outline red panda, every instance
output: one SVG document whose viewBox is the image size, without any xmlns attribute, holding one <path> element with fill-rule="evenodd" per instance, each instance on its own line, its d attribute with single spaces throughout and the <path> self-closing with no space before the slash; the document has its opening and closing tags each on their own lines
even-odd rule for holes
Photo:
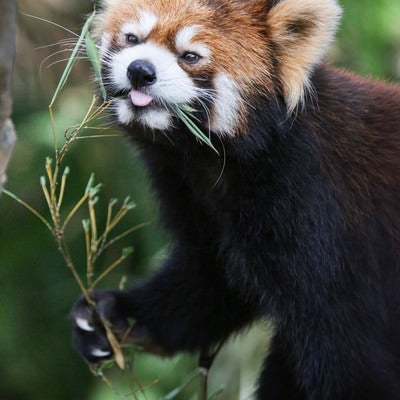
<svg viewBox="0 0 400 400">
<path fill-rule="evenodd" d="M 148 280 L 124 291 L 111 290 L 95 293 L 96 310 L 119 335 L 131 317 L 137 320 L 130 338 L 165 354 L 204 351 L 257 320 L 267 318 L 274 324 L 275 335 L 258 382 L 257 399 L 346 400 L 400 399 L 400 90 L 398 86 L 363 78 L 324 64 L 322 60 L 333 39 L 342 12 L 336 0 L 103 0 L 103 9 L 96 18 L 94 32 L 98 40 L 105 85 L 113 106 L 112 118 L 137 145 L 160 203 L 161 219 L 173 238 L 171 253 L 160 270 Z M 113 356 L 105 334 L 92 309 L 81 298 L 72 309 L 74 345 L 89 362 L 98 362 Z M 176 108 L 182 106 L 191 107 L 198 126 L 210 139 L 217 152 L 199 142 L 177 115 Z"/>
</svg>

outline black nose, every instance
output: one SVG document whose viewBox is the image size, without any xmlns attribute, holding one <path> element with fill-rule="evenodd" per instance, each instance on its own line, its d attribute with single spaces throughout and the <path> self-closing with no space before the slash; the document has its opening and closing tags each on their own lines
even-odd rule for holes
<svg viewBox="0 0 400 400">
<path fill-rule="evenodd" d="M 128 66 L 127 71 L 127 76 L 132 85 L 136 88 L 141 87 L 153 85 L 157 80 L 154 66 L 150 62 L 143 60 L 135 60 Z"/>
</svg>

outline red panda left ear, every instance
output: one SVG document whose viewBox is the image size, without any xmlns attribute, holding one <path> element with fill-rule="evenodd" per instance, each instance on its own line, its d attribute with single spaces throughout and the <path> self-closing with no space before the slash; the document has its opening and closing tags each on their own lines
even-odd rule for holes
<svg viewBox="0 0 400 400">
<path fill-rule="evenodd" d="M 278 61 L 278 78 L 281 83 L 289 112 L 293 111 L 299 103 L 303 100 L 305 92 L 310 87 L 309 78 L 314 67 L 321 61 L 334 37 L 341 14 L 341 9 L 336 0 L 282 0 L 269 11 L 267 18 L 267 23 L 270 29 L 271 37 L 277 52 L 276 56 Z"/>
</svg>

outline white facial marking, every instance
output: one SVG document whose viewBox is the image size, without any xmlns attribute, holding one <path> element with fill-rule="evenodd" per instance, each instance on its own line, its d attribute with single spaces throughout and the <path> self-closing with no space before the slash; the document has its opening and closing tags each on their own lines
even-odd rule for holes
<svg viewBox="0 0 400 400">
<path fill-rule="evenodd" d="M 113 85 L 118 90 L 123 90 L 130 89 L 131 85 L 127 76 L 127 70 L 130 63 L 136 60 L 144 60 L 150 62 L 155 68 L 157 80 L 155 84 L 147 87 L 148 94 L 169 103 L 186 103 L 196 96 L 196 88 L 189 76 L 178 64 L 176 56 L 167 49 L 149 41 L 144 43 L 131 47 L 122 50 L 114 56 L 111 62 L 111 80 Z"/>
<path fill-rule="evenodd" d="M 134 116 L 129 106 L 128 100 L 116 99 L 115 98 L 114 102 L 118 117 L 118 120 L 123 124 L 128 125 L 133 120 Z"/>
<path fill-rule="evenodd" d="M 158 17 L 153 13 L 149 11 L 144 10 L 140 12 L 139 17 L 139 23 L 141 31 L 142 34 L 146 37 L 148 36 L 158 22 Z"/>
<path fill-rule="evenodd" d="M 115 99 L 115 106 L 119 121 L 127 125 L 135 119 L 147 126 L 154 129 L 166 130 L 171 126 L 172 120 L 172 114 L 166 109 L 162 108 L 162 104 L 172 105 L 179 104 L 185 104 L 197 97 L 198 91 L 192 80 L 186 72 L 179 66 L 177 56 L 166 48 L 150 41 L 147 41 L 132 47 L 128 47 L 115 54 L 110 61 L 111 68 L 110 75 L 110 81 L 115 90 L 130 90 L 132 86 L 127 76 L 127 70 L 129 65 L 136 60 L 142 60 L 150 62 L 155 68 L 157 81 L 153 84 L 143 89 L 145 93 L 154 98 L 155 105 L 150 104 L 147 108 L 143 107 L 140 111 L 135 111 L 132 107 L 130 99 Z M 158 103 L 159 108 L 156 108 Z"/>
<path fill-rule="evenodd" d="M 238 113 L 241 101 L 239 91 L 234 81 L 227 75 L 221 72 L 214 80 L 216 95 L 213 110 L 213 116 L 211 125 L 211 129 L 216 133 L 233 135 L 238 122 Z"/>
<path fill-rule="evenodd" d="M 111 355 L 111 351 L 106 351 L 101 349 L 97 349 L 95 348 L 91 350 L 91 355 L 95 357 L 106 357 Z"/>
<path fill-rule="evenodd" d="M 158 22 L 157 16 L 153 13 L 146 11 L 142 11 L 137 21 L 130 21 L 122 26 L 120 36 L 121 43 L 125 44 L 125 35 L 131 33 L 137 36 L 140 40 L 139 44 L 122 48 L 119 52 L 114 53 L 107 62 L 110 66 L 110 84 L 116 92 L 122 91 L 128 92 L 132 89 L 132 85 L 127 76 L 128 67 L 135 60 L 147 61 L 154 67 L 156 75 L 155 83 L 142 88 L 134 88 L 153 98 L 152 102 L 148 105 L 139 109 L 133 106 L 129 98 L 114 100 L 114 105 L 119 121 L 127 126 L 135 120 L 148 127 L 159 130 L 166 130 L 172 127 L 173 121 L 173 112 L 169 110 L 178 104 L 188 104 L 198 97 L 200 91 L 186 71 L 180 65 L 180 55 L 159 44 L 152 41 L 148 36 Z M 199 29 L 195 24 L 183 28 L 177 33 L 175 43 L 176 50 L 180 53 L 191 51 L 200 55 L 203 63 L 208 62 L 211 54 L 209 46 L 194 39 Z"/>
<path fill-rule="evenodd" d="M 94 331 L 94 327 L 93 326 L 89 324 L 88 320 L 85 319 L 80 317 L 77 317 L 75 320 L 76 325 L 82 330 L 85 331 L 90 332 Z"/>
<path fill-rule="evenodd" d="M 187 50 L 191 43 L 194 37 L 198 31 L 198 29 L 196 25 L 190 25 L 192 26 L 187 26 L 181 29 L 176 35 L 175 44 L 178 49 L 182 48 Z"/>
<path fill-rule="evenodd" d="M 140 116 L 140 122 L 145 125 L 153 129 L 163 130 L 167 130 L 171 125 L 171 115 L 168 111 L 161 109 L 151 109 L 145 113 Z"/>
<path fill-rule="evenodd" d="M 150 33 L 158 22 L 158 17 L 154 13 L 144 10 L 140 11 L 138 21 L 132 22 L 128 22 L 122 25 L 121 32 L 124 35 L 131 33 L 137 35 L 141 39 L 145 39 Z"/>
<path fill-rule="evenodd" d="M 206 44 L 193 40 L 198 31 L 198 28 L 195 24 L 190 26 L 187 26 L 183 28 L 177 33 L 175 41 L 175 45 L 177 49 L 180 53 L 187 51 L 193 51 L 205 58 L 209 57 L 211 53 L 210 50 Z"/>
</svg>

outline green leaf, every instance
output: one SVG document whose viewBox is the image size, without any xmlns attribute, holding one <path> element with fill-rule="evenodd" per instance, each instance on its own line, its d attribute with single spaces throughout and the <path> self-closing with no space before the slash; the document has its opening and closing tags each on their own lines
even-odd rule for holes
<svg viewBox="0 0 400 400">
<path fill-rule="evenodd" d="M 195 109 L 188 105 L 183 104 L 179 106 L 181 110 L 188 113 L 192 113 L 196 112 L 196 109 Z"/>
<path fill-rule="evenodd" d="M 94 71 L 97 79 L 99 83 L 101 93 L 104 101 L 106 102 L 107 96 L 104 84 L 102 77 L 101 68 L 101 61 L 97 47 L 91 36 L 89 31 L 85 34 L 86 53 Z"/>
<path fill-rule="evenodd" d="M 213 145 L 209 137 L 204 134 L 198 126 L 194 123 L 193 119 L 197 118 L 192 115 L 196 110 L 191 107 L 187 105 L 175 105 L 175 109 L 177 117 L 182 121 L 193 135 L 197 137 L 200 141 L 211 147 L 218 155 L 219 153 Z"/>
<path fill-rule="evenodd" d="M 89 17 L 85 23 L 82 29 L 81 33 L 75 46 L 68 61 L 66 68 L 64 70 L 56 89 L 53 95 L 51 102 L 49 106 L 51 108 L 56 100 L 59 94 L 63 88 L 67 81 L 71 71 L 76 61 L 76 57 L 79 50 L 80 49 L 88 31 L 91 23 L 92 22 L 96 12 L 94 11 Z"/>
</svg>

